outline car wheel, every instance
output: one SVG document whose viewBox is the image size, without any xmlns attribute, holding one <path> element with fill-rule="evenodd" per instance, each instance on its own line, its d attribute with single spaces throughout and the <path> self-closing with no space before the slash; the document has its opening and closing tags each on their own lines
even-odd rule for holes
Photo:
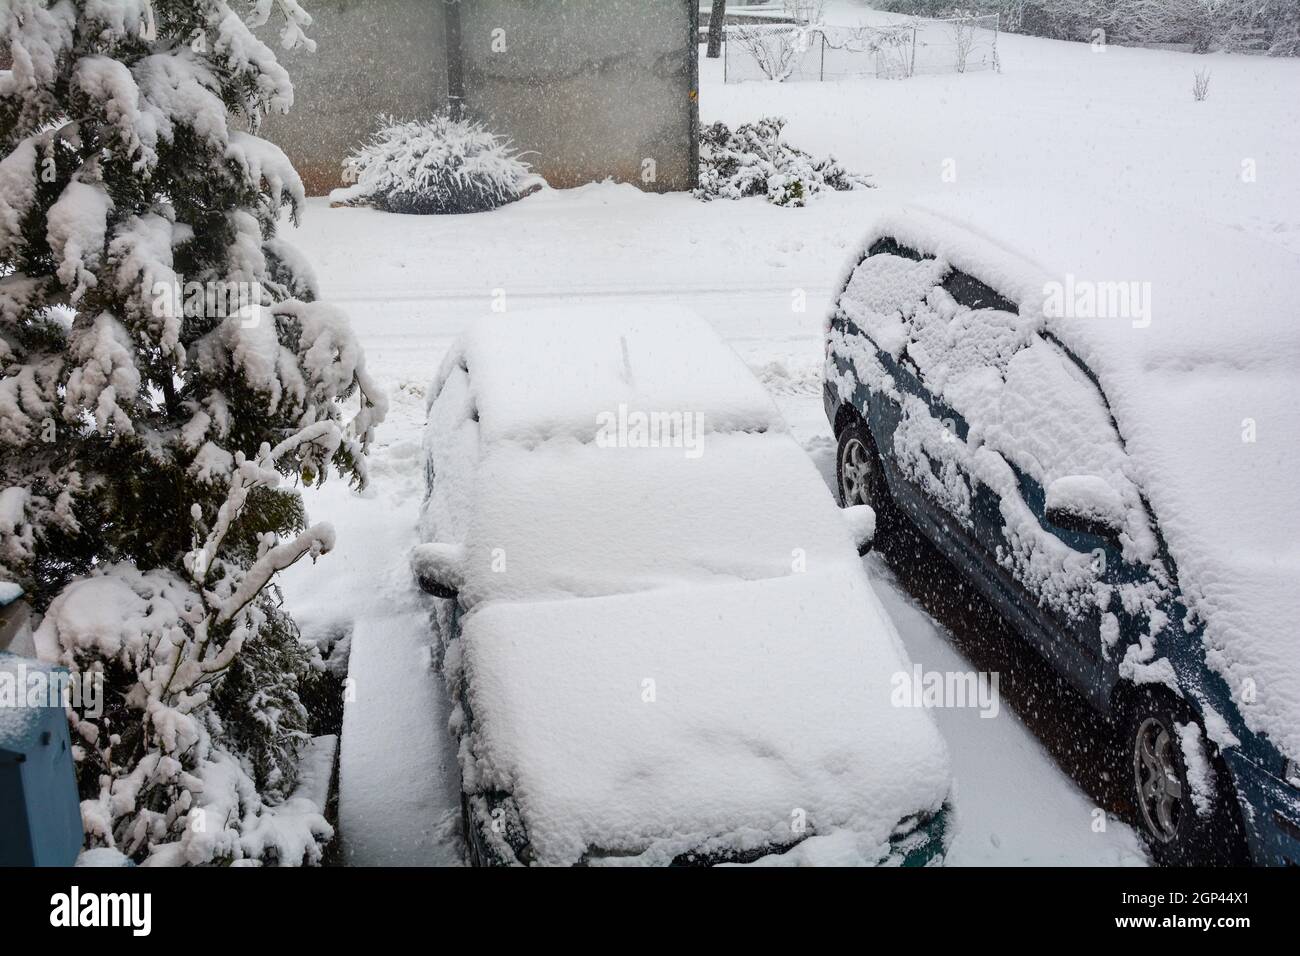
<svg viewBox="0 0 1300 956">
<path fill-rule="evenodd" d="M 874 440 L 865 424 L 858 418 L 845 425 L 838 436 L 836 480 L 839 500 L 842 507 L 864 504 L 871 506 L 877 515 L 876 540 L 880 539 L 897 526 L 898 513 L 889 491 Z"/>
<path fill-rule="evenodd" d="M 1223 760 L 1206 752 L 1212 793 L 1202 793 L 1202 806 L 1198 807 L 1178 729 L 1190 723 L 1201 726 L 1185 705 L 1165 693 L 1151 692 L 1142 694 L 1128 710 L 1122 737 L 1121 771 L 1129 781 L 1129 795 L 1134 807 L 1137 827 L 1146 841 L 1157 864 L 1176 866 L 1233 865 L 1245 862 L 1245 848 L 1236 809 L 1235 791 Z M 1201 741 L 1205 741 L 1204 729 L 1200 729 Z"/>
</svg>

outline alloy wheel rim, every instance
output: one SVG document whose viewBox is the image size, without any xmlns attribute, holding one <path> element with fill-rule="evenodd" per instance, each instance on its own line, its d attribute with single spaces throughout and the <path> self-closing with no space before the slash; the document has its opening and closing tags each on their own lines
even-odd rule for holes
<svg viewBox="0 0 1300 956">
<path fill-rule="evenodd" d="M 1184 786 L 1173 750 L 1177 746 L 1174 736 L 1162 721 L 1149 716 L 1140 724 L 1134 743 L 1134 769 L 1136 792 L 1143 821 L 1149 833 L 1163 843 L 1170 843 L 1176 838 L 1183 809 Z"/>
<path fill-rule="evenodd" d="M 861 504 L 872 504 L 871 496 L 872 464 L 870 451 L 860 439 L 852 438 L 845 445 L 840 468 L 841 480 L 841 496 L 845 506 Z"/>
</svg>

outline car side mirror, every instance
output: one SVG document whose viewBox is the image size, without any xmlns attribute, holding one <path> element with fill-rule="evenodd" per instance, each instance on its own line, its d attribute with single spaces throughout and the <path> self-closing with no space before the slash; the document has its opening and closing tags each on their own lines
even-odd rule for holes
<svg viewBox="0 0 1300 956">
<path fill-rule="evenodd" d="M 876 525 L 876 515 L 871 506 L 864 504 L 857 504 L 842 509 L 841 513 L 859 555 L 866 555 L 872 549 Z"/>
<path fill-rule="evenodd" d="M 465 549 L 463 545 L 436 543 L 415 545 L 410 554 L 410 564 L 414 575 L 421 589 L 432 596 L 444 599 L 456 599 L 464 583 Z"/>
<path fill-rule="evenodd" d="M 1118 493 L 1103 478 L 1087 475 L 1060 477 L 1047 487 L 1045 515 L 1048 522 L 1058 528 L 1098 537 L 1118 546 L 1120 534 L 1125 527 L 1126 509 Z"/>
</svg>

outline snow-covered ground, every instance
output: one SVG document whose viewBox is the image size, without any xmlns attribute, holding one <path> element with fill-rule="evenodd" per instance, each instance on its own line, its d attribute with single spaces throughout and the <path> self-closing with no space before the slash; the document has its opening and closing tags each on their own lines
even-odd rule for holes
<svg viewBox="0 0 1300 956">
<path fill-rule="evenodd" d="M 610 183 L 541 193 L 500 211 L 468 217 L 403 217 L 312 202 L 293 239 L 315 264 L 326 296 L 349 310 L 375 376 L 388 387 L 392 407 L 371 463 L 372 488 L 358 497 L 337 480 L 307 497 L 312 517 L 337 524 L 339 547 L 312 568 L 294 567 L 285 579 L 286 599 L 307 632 L 351 629 L 353 696 L 345 708 L 340 815 L 347 863 L 438 864 L 460 860 L 457 769 L 425 611 L 406 566 L 424 484 L 417 437 L 424 420 L 424 390 L 454 336 L 469 323 L 494 313 L 579 302 L 687 305 L 708 319 L 758 374 L 824 472 L 832 458 L 820 401 L 821 322 L 844 258 L 882 208 L 919 193 L 1028 184 L 1161 208 L 1188 210 L 1300 252 L 1300 178 L 1293 176 L 1300 135 L 1294 103 L 1300 62 L 1111 48 L 1100 54 L 1087 46 L 1004 35 L 999 41 L 1003 72 L 828 83 L 723 85 L 718 61 L 701 60 L 701 119 L 739 122 L 774 113 L 788 117 L 787 140 L 875 177 L 875 190 L 825 196 L 804 209 L 780 209 L 757 200 L 703 204 L 683 195 L 658 196 Z M 1113 821 L 1097 833 L 1095 807 L 1008 707 L 991 720 L 971 709 L 935 713 L 954 757 L 959 827 L 949 863 L 1140 864 L 1146 859 L 1132 830 Z M 934 622 L 873 558 L 868 567 L 915 660 L 927 670 L 971 670 Z M 1192 101 L 1192 73 L 1208 65 L 1214 75 L 1208 101 Z M 830 8 L 839 23 L 875 15 L 840 1 Z"/>
</svg>

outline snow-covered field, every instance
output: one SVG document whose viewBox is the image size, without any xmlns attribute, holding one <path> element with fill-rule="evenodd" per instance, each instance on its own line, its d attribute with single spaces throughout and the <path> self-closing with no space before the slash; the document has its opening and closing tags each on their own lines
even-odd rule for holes
<svg viewBox="0 0 1300 956">
<path fill-rule="evenodd" d="M 775 113 L 787 117 L 786 139 L 817 154 L 831 152 L 851 169 L 872 174 L 878 189 L 825 196 L 804 209 L 778 209 L 759 199 L 702 204 L 685 195 L 651 195 L 611 183 L 540 193 L 499 211 L 467 217 L 402 217 L 311 202 L 299 230 L 287 233 L 315 264 L 326 298 L 346 308 L 366 348 L 371 372 L 388 388 L 391 408 L 371 464 L 372 488 L 358 497 L 337 480 L 307 497 L 312 518 L 336 523 L 339 546 L 313 568 L 294 567 L 285 578 L 287 600 L 306 633 L 351 630 L 353 683 L 344 722 L 340 815 L 345 861 L 356 864 L 440 864 L 460 861 L 458 775 L 424 602 L 406 567 L 424 485 L 419 446 L 426 388 L 455 334 L 491 314 L 573 303 L 686 305 L 705 317 L 759 375 L 824 473 L 833 465 L 820 396 L 823 316 L 845 257 L 883 208 L 919 193 L 1026 185 L 1068 188 L 1086 204 L 1090 197 L 1193 212 L 1300 252 L 1299 122 L 1277 122 L 1294 114 L 1300 62 L 1111 48 L 1100 54 L 1086 46 L 1004 35 L 999 41 L 1003 72 L 798 85 L 723 84 L 718 61 L 701 60 L 701 120 L 744 121 Z M 1009 707 L 991 720 L 972 708 L 935 712 L 954 759 L 958 829 L 949 864 L 1141 864 L 1146 856 L 1132 830 L 1112 820 L 1097 833 L 1093 801 L 1074 784 Z M 874 557 L 868 569 L 913 658 L 927 670 L 971 670 L 934 622 Z M 1208 66 L 1214 72 L 1208 101 L 1192 101 L 1192 71 Z M 831 10 L 842 23 L 873 15 L 839 2 Z"/>
</svg>

